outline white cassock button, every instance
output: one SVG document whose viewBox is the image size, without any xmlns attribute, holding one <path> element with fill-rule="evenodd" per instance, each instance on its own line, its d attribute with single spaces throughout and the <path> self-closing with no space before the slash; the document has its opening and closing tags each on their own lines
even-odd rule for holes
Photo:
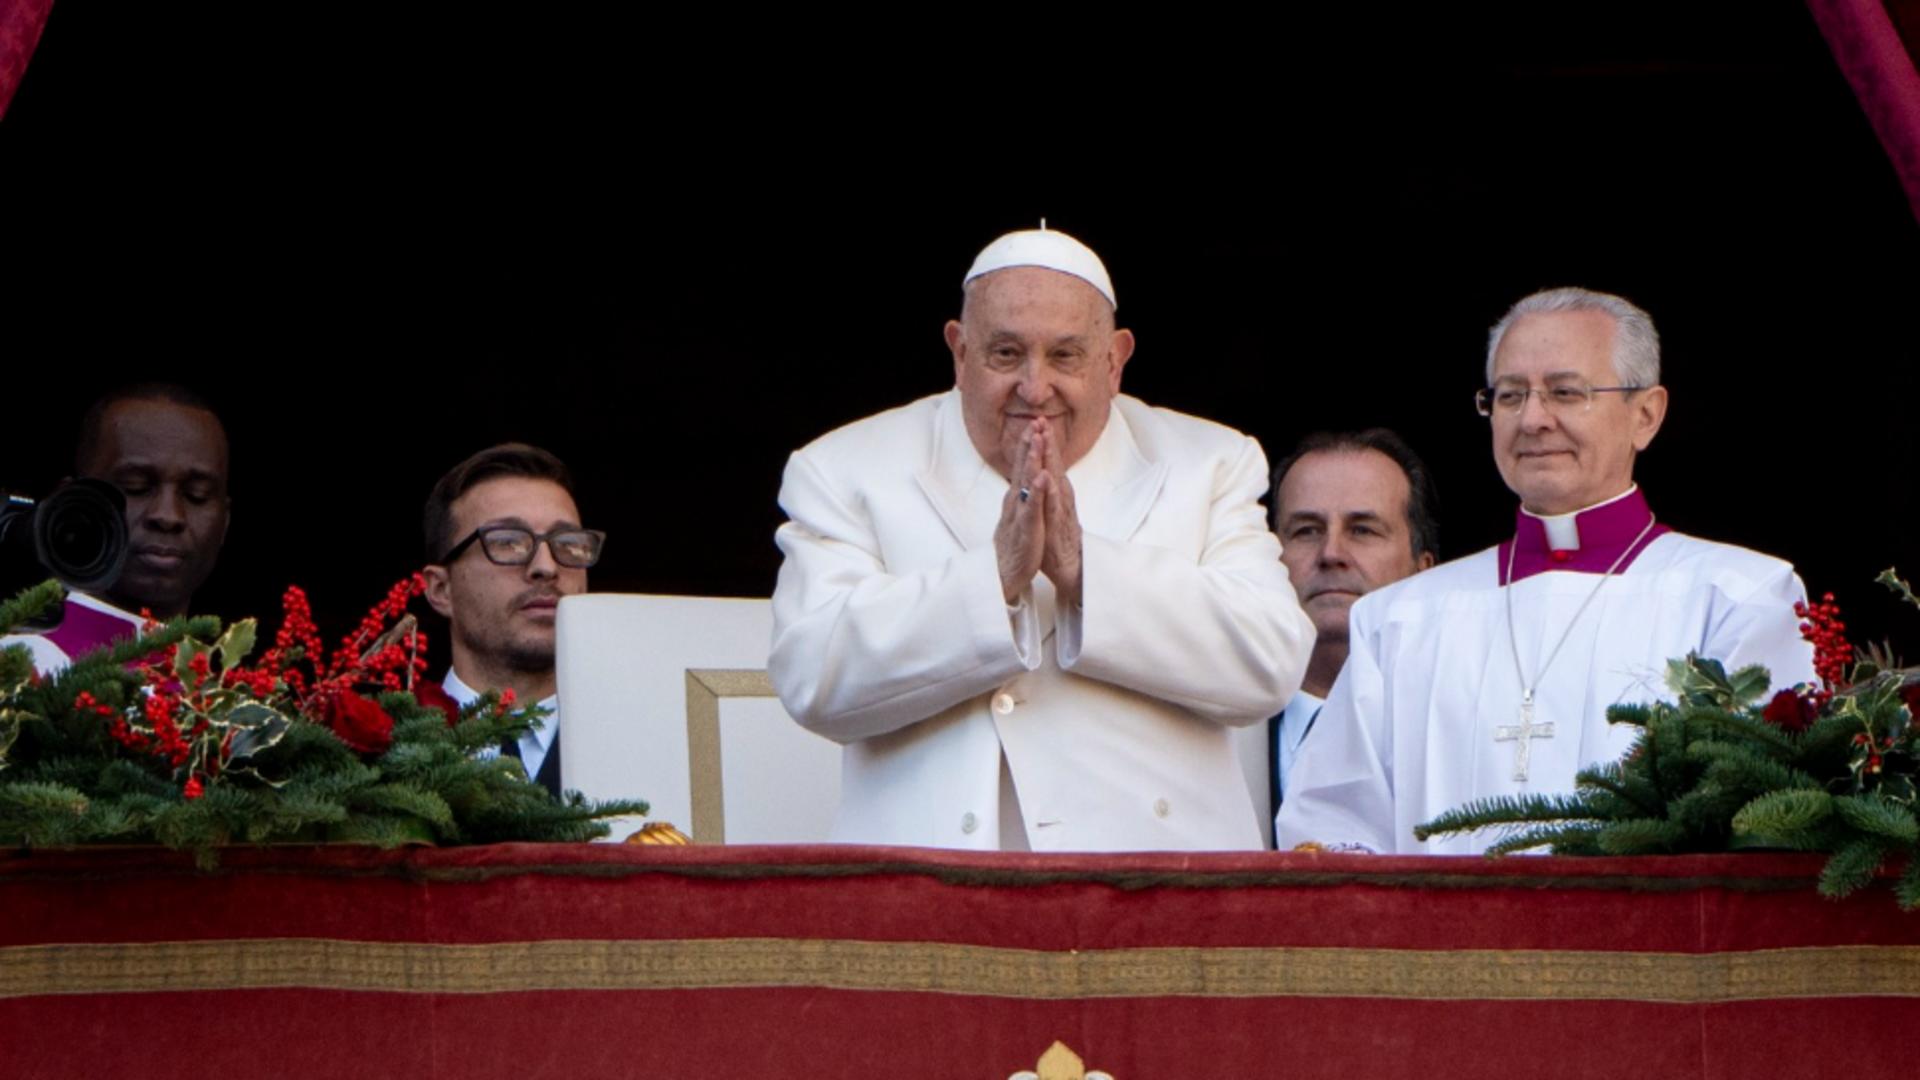
<svg viewBox="0 0 1920 1080">
<path fill-rule="evenodd" d="M 992 709 L 998 714 L 1003 716 L 1013 713 L 1015 706 L 1015 702 L 1011 694 L 1002 692 L 995 695 L 992 700 Z"/>
<path fill-rule="evenodd" d="M 1157 817 L 1164 818 L 1170 814 L 1170 803 L 1164 798 L 1160 798 L 1153 804 L 1153 811 Z"/>
<path fill-rule="evenodd" d="M 975 814 L 971 812 L 965 812 L 961 819 L 961 828 L 963 833 L 970 834 L 976 831 L 978 824 Z"/>
</svg>

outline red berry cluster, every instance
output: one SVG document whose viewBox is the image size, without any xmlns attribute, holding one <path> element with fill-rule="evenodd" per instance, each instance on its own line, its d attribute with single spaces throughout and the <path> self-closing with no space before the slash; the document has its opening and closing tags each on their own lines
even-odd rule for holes
<svg viewBox="0 0 1920 1080">
<path fill-rule="evenodd" d="M 174 673 L 177 651 L 177 645 L 169 645 L 164 648 L 153 652 L 133 663 L 132 668 L 145 679 L 149 686 L 158 689 L 178 686 Z"/>
<path fill-rule="evenodd" d="M 184 764 L 191 753 L 190 736 L 197 736 L 204 731 L 207 722 L 199 720 L 188 734 L 182 735 L 176 719 L 181 700 L 176 696 L 162 693 L 150 693 L 143 702 L 143 714 L 154 735 L 153 752 L 165 759 L 176 768 Z"/>
<path fill-rule="evenodd" d="M 417 572 L 393 585 L 385 598 L 370 609 L 354 632 L 342 642 L 343 649 L 376 639 L 385 631 L 387 622 L 401 618 L 412 598 L 422 594 L 425 588 L 424 576 Z"/>
<path fill-rule="evenodd" d="M 403 618 L 411 600 L 425 592 L 425 576 L 416 572 L 394 584 L 383 599 L 373 606 L 328 658 L 324 651 L 306 594 L 299 586 L 289 586 L 283 598 L 283 622 L 276 634 L 274 646 L 264 656 L 260 668 L 280 675 L 308 709 L 320 712 L 348 688 L 365 685 L 394 690 L 405 690 L 425 671 L 427 636 L 415 631 L 369 655 L 362 655 L 386 632 L 388 623 Z M 295 666 L 304 661 L 307 671 Z"/>
<path fill-rule="evenodd" d="M 323 706 L 334 701 L 340 693 L 355 686 L 372 685 L 391 690 L 405 690 L 426 667 L 425 636 L 414 630 L 400 642 L 395 642 L 369 654 L 362 655 L 387 631 L 387 622 L 402 619 L 411 600 L 425 591 L 425 577 L 417 572 L 394 584 L 382 600 L 374 605 L 351 632 L 342 639 L 326 667 L 324 678 L 315 683 L 314 702 Z M 319 672 L 318 656 L 315 652 L 315 669 Z"/>
<path fill-rule="evenodd" d="M 118 710 L 101 702 L 88 691 L 81 691 L 74 700 L 73 707 L 76 713 L 91 713 L 103 719 L 109 720 L 109 734 L 118 742 L 138 752 L 145 752 L 149 742 L 144 734 L 133 730 Z"/>
<path fill-rule="evenodd" d="M 390 644 L 377 653 L 365 659 L 361 665 L 366 679 L 377 681 L 383 689 L 396 691 L 406 689 L 423 676 L 427 661 L 424 652 L 427 646 L 426 635 L 417 631 L 406 636 L 404 645 L 398 642 Z"/>
<path fill-rule="evenodd" d="M 1840 610 L 1832 593 L 1825 593 L 1819 603 L 1795 602 L 1794 611 L 1802 620 L 1799 629 L 1803 638 L 1813 644 L 1815 652 L 1814 670 L 1822 683 L 1822 688 L 1809 694 L 1818 704 L 1823 705 L 1832 697 L 1834 689 L 1846 687 L 1846 670 L 1854 655 L 1854 649 L 1845 637 L 1846 624 L 1840 620 Z"/>
<path fill-rule="evenodd" d="M 312 619 L 309 601 L 303 589 L 297 585 L 289 585 L 282 598 L 283 616 L 272 648 L 263 656 L 260 667 L 265 670 L 280 673 L 296 694 L 304 694 L 307 684 L 306 675 L 292 666 L 297 651 L 299 659 L 305 659 L 317 670 L 324 654 L 317 626 Z"/>
<path fill-rule="evenodd" d="M 1851 742 L 1856 746 L 1866 748 L 1868 755 L 1862 768 L 1865 772 L 1877 774 L 1881 772 L 1883 767 L 1882 752 L 1891 750 L 1895 743 L 1894 737 L 1886 737 L 1876 742 L 1869 734 L 1861 733 L 1854 736 Z"/>
<path fill-rule="evenodd" d="M 109 721 L 108 730 L 110 737 L 130 750 L 140 753 L 154 753 L 177 767 L 185 761 L 190 752 L 190 745 L 181 735 L 174 718 L 178 705 L 177 697 L 161 693 L 150 693 L 142 699 L 141 714 L 152 732 L 135 727 L 117 710 L 100 702 L 90 692 L 82 691 L 72 704 L 77 712 L 90 712 Z"/>
<path fill-rule="evenodd" d="M 229 688 L 241 687 L 249 691 L 255 699 L 264 701 L 273 694 L 278 684 L 276 675 L 264 667 L 255 669 L 231 668 L 224 672 L 222 678 L 222 685 Z"/>
</svg>

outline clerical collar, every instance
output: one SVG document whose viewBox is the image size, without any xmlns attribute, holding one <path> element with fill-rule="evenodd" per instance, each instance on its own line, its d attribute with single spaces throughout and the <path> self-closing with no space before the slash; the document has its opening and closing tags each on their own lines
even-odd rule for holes
<svg viewBox="0 0 1920 1080">
<path fill-rule="evenodd" d="M 1509 563 L 1515 582 L 1548 570 L 1600 574 L 1617 564 L 1623 570 L 1656 538 L 1670 530 L 1664 523 L 1647 528 L 1653 515 L 1637 484 L 1620 496 L 1570 514 L 1543 517 L 1519 508 L 1516 512 L 1515 537 L 1501 544 L 1498 555 L 1503 585 Z"/>
</svg>

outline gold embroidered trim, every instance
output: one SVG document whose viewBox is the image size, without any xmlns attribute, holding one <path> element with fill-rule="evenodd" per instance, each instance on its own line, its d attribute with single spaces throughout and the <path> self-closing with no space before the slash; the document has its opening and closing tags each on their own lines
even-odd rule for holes
<svg viewBox="0 0 1920 1080">
<path fill-rule="evenodd" d="M 38 945 L 0 948 L 0 996 L 281 988 L 459 994 L 556 990 L 664 990 L 751 987 L 797 987 L 945 993 L 1021 999 L 1182 996 L 1218 997 L 1325 996 L 1422 1000 L 1609 1000 L 1691 1003 L 1843 996 L 1920 997 L 1920 946 L 1798 948 L 1705 954 L 1574 951 L 1415 950 L 1316 948 L 1145 948 L 1057 952 L 940 943 L 770 939 L 518 942 L 456 945 L 309 939 L 261 939 L 147 943 Z"/>
</svg>

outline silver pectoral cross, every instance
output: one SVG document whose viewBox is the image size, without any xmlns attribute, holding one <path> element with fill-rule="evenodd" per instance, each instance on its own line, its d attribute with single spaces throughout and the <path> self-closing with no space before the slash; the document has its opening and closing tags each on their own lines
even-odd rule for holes
<svg viewBox="0 0 1920 1080">
<path fill-rule="evenodd" d="M 1552 722 L 1536 723 L 1534 719 L 1533 691 L 1529 689 L 1524 691 L 1519 710 L 1520 723 L 1514 725 L 1495 726 L 1494 735 L 1495 741 L 1516 741 L 1513 779 L 1518 782 L 1527 782 L 1530 760 L 1530 741 L 1535 738 L 1550 738 L 1554 734 Z"/>
</svg>

